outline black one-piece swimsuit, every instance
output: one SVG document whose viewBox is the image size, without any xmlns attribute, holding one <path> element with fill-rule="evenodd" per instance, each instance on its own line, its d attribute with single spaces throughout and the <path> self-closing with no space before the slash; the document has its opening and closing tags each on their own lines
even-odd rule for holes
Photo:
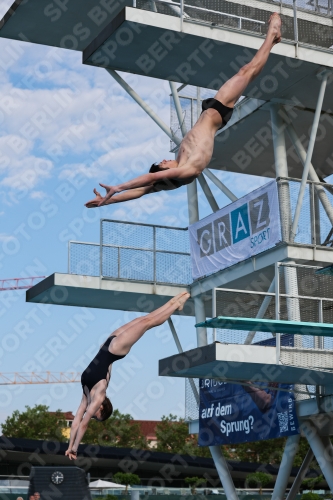
<svg viewBox="0 0 333 500">
<path fill-rule="evenodd" d="M 84 388 L 87 387 L 90 393 L 93 387 L 101 380 L 106 380 L 108 375 L 109 367 L 113 362 L 125 357 L 125 355 L 115 355 L 109 351 L 109 346 L 112 341 L 117 336 L 110 336 L 102 346 L 99 351 L 95 357 L 84 371 L 81 377 L 81 381 L 83 392 L 86 395 Z"/>
</svg>

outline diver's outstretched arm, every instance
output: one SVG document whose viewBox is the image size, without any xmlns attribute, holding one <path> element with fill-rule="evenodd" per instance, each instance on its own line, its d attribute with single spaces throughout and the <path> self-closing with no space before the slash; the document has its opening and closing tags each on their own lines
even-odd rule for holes
<svg viewBox="0 0 333 500">
<path fill-rule="evenodd" d="M 148 187 L 152 188 L 155 183 L 162 180 L 173 179 L 189 179 L 197 176 L 202 172 L 190 164 L 189 164 L 188 165 L 176 168 L 167 169 L 158 172 L 145 174 L 116 186 L 110 186 L 100 183 L 100 186 L 106 190 L 106 194 L 105 196 L 98 206 L 102 206 L 108 204 L 108 200 L 115 194 L 123 191 L 132 190 L 143 187 Z"/>
<path fill-rule="evenodd" d="M 137 199 L 147 194 L 155 192 L 153 186 L 148 186 L 134 189 L 130 189 L 107 200 L 106 205 Z M 103 198 L 99 192 L 95 188 L 94 191 L 96 197 L 85 204 L 86 208 L 97 208 L 103 200 Z"/>
</svg>

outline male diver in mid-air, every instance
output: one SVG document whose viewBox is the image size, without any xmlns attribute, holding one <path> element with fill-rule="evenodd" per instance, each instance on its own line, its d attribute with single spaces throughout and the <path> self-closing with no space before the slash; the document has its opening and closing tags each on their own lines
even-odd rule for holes
<svg viewBox="0 0 333 500">
<path fill-rule="evenodd" d="M 71 460 L 77 458 L 77 449 L 86 431 L 89 421 L 93 418 L 99 421 L 103 421 L 109 418 L 113 411 L 112 405 L 106 394 L 107 389 L 111 375 L 112 363 L 123 358 L 127 355 L 132 347 L 143 335 L 147 331 L 163 323 L 177 310 L 182 310 L 186 301 L 191 295 L 186 292 L 182 292 L 170 300 L 163 306 L 149 314 L 136 319 L 121 327 L 112 333 L 100 348 L 97 354 L 82 374 L 81 381 L 83 392 L 82 399 L 72 424 L 70 434 L 70 439 L 67 451 L 65 453 Z"/>
<path fill-rule="evenodd" d="M 193 128 L 187 133 L 179 147 L 178 155 L 176 160 L 164 160 L 158 164 L 152 165 L 149 172 L 130 181 L 114 186 L 108 186 L 104 184 L 99 184 L 107 191 L 104 197 L 94 188 L 95 198 L 86 203 L 86 208 L 93 208 L 105 205 L 136 199 L 148 194 L 164 190 L 171 190 L 190 183 L 202 173 L 212 159 L 215 133 L 226 125 L 232 115 L 234 105 L 244 92 L 249 83 L 253 81 L 263 68 L 273 47 L 281 41 L 281 19 L 277 13 L 273 13 L 268 21 L 269 26 L 266 38 L 263 44 L 251 61 L 239 70 L 239 72 L 224 84 L 213 98 L 204 100 L 202 104 L 202 113 Z"/>
</svg>

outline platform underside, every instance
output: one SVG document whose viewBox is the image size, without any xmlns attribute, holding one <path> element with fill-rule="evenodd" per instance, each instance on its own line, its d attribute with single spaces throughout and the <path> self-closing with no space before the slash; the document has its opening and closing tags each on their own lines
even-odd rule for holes
<svg viewBox="0 0 333 500">
<path fill-rule="evenodd" d="M 163 359 L 159 361 L 159 376 L 166 376 L 188 378 L 207 378 L 226 381 L 253 382 L 275 382 L 289 384 L 332 386 L 333 382 L 333 373 L 326 371 L 320 371 L 306 368 L 283 365 L 276 365 L 276 347 L 216 343 L 195 349 Z"/>
<path fill-rule="evenodd" d="M 269 104 L 261 100 L 246 99 L 236 107 L 234 114 L 227 127 L 217 134 L 215 138 L 213 157 L 208 168 L 275 178 L 276 176 Z M 314 113 L 312 109 L 304 109 L 301 105 L 292 108 L 286 103 L 279 109 L 283 116 L 290 120 L 297 134 L 306 149 L 307 145 L 307 138 L 313 121 Z M 312 161 L 318 175 L 324 178 L 332 174 L 332 168 L 330 164 L 333 153 L 333 145 L 331 141 L 323 140 L 315 144 Z M 290 177 L 302 178 L 303 166 L 294 149 L 287 133 L 285 134 L 288 163 L 288 172 Z M 321 116 L 320 126 L 328 135 L 333 136 L 333 113 Z M 283 100 L 273 99 L 272 102 L 283 102 Z M 327 92 L 333 94 L 329 86 Z"/>
<path fill-rule="evenodd" d="M 96 2 L 96 0 L 74 0 L 58 2 L 48 2 L 44 0 L 15 0 L 11 8 L 0 22 L 0 37 L 17 40 L 27 41 L 39 44 L 82 51 L 100 32 L 124 6 L 133 3 L 126 0 L 117 0 L 117 2 L 103 2 Z"/>
<path fill-rule="evenodd" d="M 165 302 L 188 288 L 184 286 L 160 285 L 155 286 L 150 283 L 109 280 L 101 280 L 97 277 L 84 276 L 55 273 L 42 281 L 27 291 L 26 296 L 27 302 L 72 306 L 117 310 L 143 312 L 148 313 L 157 308 L 165 304 Z M 181 314 L 187 316 L 194 316 L 194 304 L 192 298 L 187 302 Z M 207 308 L 207 316 L 211 316 L 211 310 Z"/>
</svg>

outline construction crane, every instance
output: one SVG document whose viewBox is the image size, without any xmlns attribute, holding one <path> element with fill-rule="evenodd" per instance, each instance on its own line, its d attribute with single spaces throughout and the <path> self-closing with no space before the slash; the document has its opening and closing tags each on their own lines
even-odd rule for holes
<svg viewBox="0 0 333 500">
<path fill-rule="evenodd" d="M 35 285 L 37 280 L 41 280 L 45 278 L 45 276 L 37 276 L 39 277 L 12 278 L 4 279 L 0 279 L 0 291 L 11 290 L 19 290 L 28 289 L 34 286 Z"/>
<path fill-rule="evenodd" d="M 0 385 L 8 385 L 31 384 L 47 384 L 70 383 L 76 383 L 81 381 L 81 373 L 75 372 L 44 372 L 34 373 L 36 372 L 26 373 L 12 372 L 10 373 L 0 373 Z"/>
</svg>

